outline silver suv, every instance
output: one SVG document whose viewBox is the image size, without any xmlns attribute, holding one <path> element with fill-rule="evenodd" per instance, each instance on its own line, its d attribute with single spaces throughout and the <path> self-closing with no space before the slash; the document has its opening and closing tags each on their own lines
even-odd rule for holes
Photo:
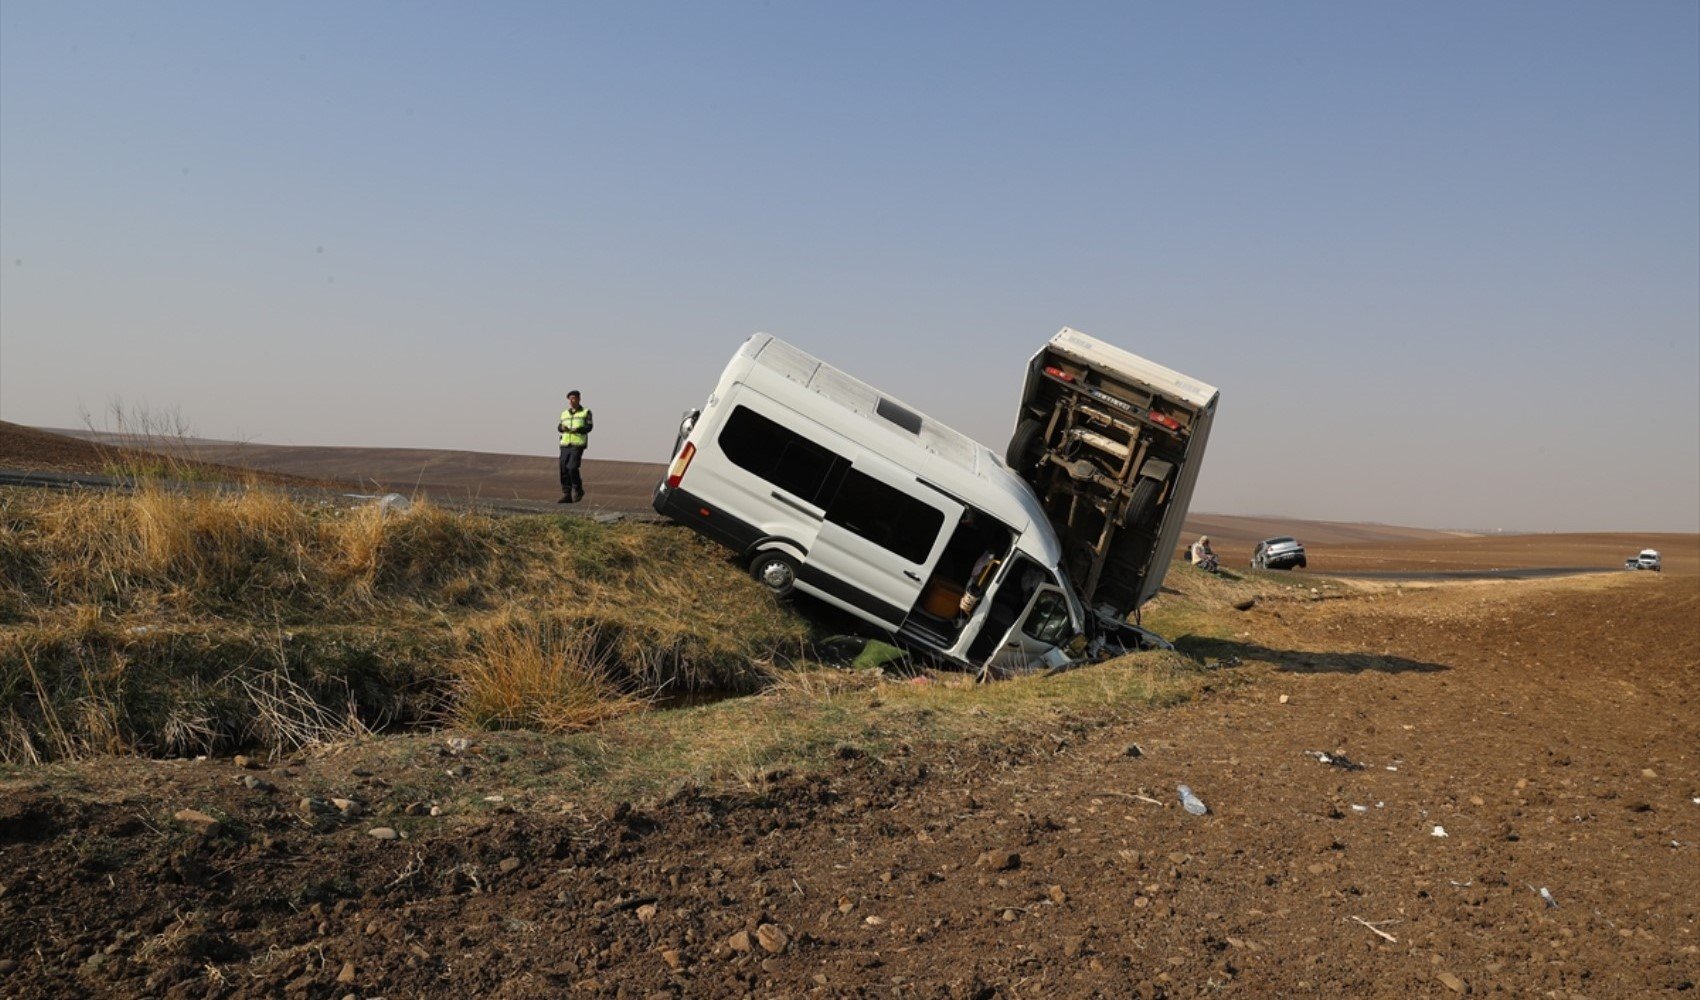
<svg viewBox="0 0 1700 1000">
<path fill-rule="evenodd" d="M 1650 570 L 1656 572 L 1661 571 L 1661 561 L 1660 554 L 1654 549 L 1643 550 L 1637 555 L 1631 557 L 1625 561 L 1625 568 L 1631 570 Z"/>
<path fill-rule="evenodd" d="M 1275 569 L 1304 568 L 1306 564 L 1306 555 L 1303 545 L 1294 538 L 1282 536 L 1261 541 L 1254 548 L 1250 565 L 1255 569 Z"/>
</svg>

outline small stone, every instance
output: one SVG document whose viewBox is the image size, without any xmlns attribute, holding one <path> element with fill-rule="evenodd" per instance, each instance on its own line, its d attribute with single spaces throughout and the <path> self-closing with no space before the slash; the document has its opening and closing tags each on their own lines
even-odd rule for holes
<svg viewBox="0 0 1700 1000">
<path fill-rule="evenodd" d="M 238 754 L 233 759 L 234 766 L 240 769 L 251 770 L 261 769 L 261 764 L 250 756 Z"/>
<path fill-rule="evenodd" d="M 1462 994 L 1466 992 L 1466 985 L 1462 979 L 1450 972 L 1441 972 L 1436 975 L 1437 980 L 1455 993 Z"/>
<path fill-rule="evenodd" d="M 398 839 L 399 835 L 397 831 L 393 828 L 380 826 L 373 828 L 368 831 L 368 835 L 377 840 L 389 841 Z"/>
<path fill-rule="evenodd" d="M 669 968 L 674 971 L 678 971 L 682 969 L 684 964 L 681 953 L 676 949 L 665 949 L 660 954 L 662 959 Z"/>
<path fill-rule="evenodd" d="M 761 947 L 771 954 L 780 954 L 785 951 L 789 943 L 789 938 L 781 928 L 773 924 L 761 924 L 756 930 L 756 938 Z"/>
<path fill-rule="evenodd" d="M 342 966 L 336 980 L 339 984 L 348 985 L 355 982 L 356 975 L 355 964 L 351 961 L 345 961 Z"/>
<path fill-rule="evenodd" d="M 521 867 L 521 861 L 516 857 L 508 857 L 499 862 L 498 867 L 499 871 L 504 874 L 510 874 Z"/>
<path fill-rule="evenodd" d="M 1286 694 L 1281 694 L 1278 699 L 1278 703 L 1283 705 L 1288 704 L 1290 700 L 1290 696 Z"/>
<path fill-rule="evenodd" d="M 204 836 L 211 836 L 217 833 L 221 826 L 220 821 L 208 814 L 199 810 L 191 809 L 181 809 L 174 814 L 174 820 L 189 827 L 196 832 Z"/>
<path fill-rule="evenodd" d="M 868 915 L 864 921 L 867 926 L 881 926 L 886 922 L 883 918 L 876 915 Z"/>
<path fill-rule="evenodd" d="M 979 858 L 981 866 L 996 871 L 1008 871 L 1018 869 L 1021 863 L 1021 858 L 1018 852 L 996 850 L 987 852 Z"/>
<path fill-rule="evenodd" d="M 653 921 L 658 911 L 656 904 L 645 904 L 636 908 L 635 915 L 640 922 L 647 924 Z"/>
<path fill-rule="evenodd" d="M 1007 908 L 1002 911 L 1001 917 L 1004 922 L 1012 922 L 1016 920 L 1018 916 L 1017 912 L 1011 908 Z"/>
<path fill-rule="evenodd" d="M 1485 805 L 1485 800 L 1480 796 L 1472 796 L 1469 801 L 1473 806 L 1481 807 Z"/>
<path fill-rule="evenodd" d="M 1651 768 L 1644 768 L 1641 773 L 1642 777 L 1646 779 L 1656 779 L 1658 776 L 1656 771 Z"/>
<path fill-rule="evenodd" d="M 8 975 L 16 969 L 18 963 L 13 959 L 7 958 L 5 959 L 0 959 L 0 975 Z"/>
<path fill-rule="evenodd" d="M 751 936 L 747 931 L 740 930 L 729 936 L 726 942 L 728 948 L 737 953 L 749 953 L 753 947 Z"/>
<path fill-rule="evenodd" d="M 241 779 L 241 784 L 246 788 L 252 790 L 266 792 L 273 791 L 275 786 L 268 782 L 252 775 L 244 775 Z"/>
<path fill-rule="evenodd" d="M 434 805 L 429 808 L 429 815 L 435 817 L 442 815 L 442 810 L 440 806 Z"/>
<path fill-rule="evenodd" d="M 344 816 L 357 816 L 363 811 L 363 807 L 358 801 L 346 798 L 332 798 L 329 803 Z"/>
<path fill-rule="evenodd" d="M 333 808 L 329 802 L 311 797 L 303 797 L 298 804 L 298 811 L 305 816 L 309 817 L 331 812 Z"/>
<path fill-rule="evenodd" d="M 1059 905 L 1066 903 L 1068 897 L 1066 891 L 1059 885 L 1051 885 L 1048 889 L 1048 895 L 1052 902 Z"/>
<path fill-rule="evenodd" d="M 1143 750 L 1137 743 L 1128 745 L 1123 754 L 1130 758 L 1138 758 L 1143 756 Z"/>
</svg>

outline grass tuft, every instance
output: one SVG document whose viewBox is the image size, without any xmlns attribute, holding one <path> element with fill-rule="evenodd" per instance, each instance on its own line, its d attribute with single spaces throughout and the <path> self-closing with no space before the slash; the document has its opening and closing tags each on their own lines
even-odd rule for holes
<svg viewBox="0 0 1700 1000">
<path fill-rule="evenodd" d="M 642 701 L 622 694 L 611 670 L 612 656 L 593 625 L 529 620 L 507 616 L 493 624 L 476 629 L 467 645 L 467 652 L 455 663 L 455 693 L 452 720 L 461 727 L 474 729 L 519 728 L 556 732 L 581 730 L 641 707 Z"/>
</svg>

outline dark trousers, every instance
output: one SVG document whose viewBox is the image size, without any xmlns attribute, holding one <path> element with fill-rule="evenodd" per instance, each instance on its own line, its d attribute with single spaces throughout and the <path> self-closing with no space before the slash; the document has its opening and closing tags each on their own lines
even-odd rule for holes
<svg viewBox="0 0 1700 1000">
<path fill-rule="evenodd" d="M 561 445 L 560 450 L 559 469 L 560 481 L 563 495 L 575 496 L 582 495 L 584 491 L 580 468 L 586 445 Z"/>
</svg>

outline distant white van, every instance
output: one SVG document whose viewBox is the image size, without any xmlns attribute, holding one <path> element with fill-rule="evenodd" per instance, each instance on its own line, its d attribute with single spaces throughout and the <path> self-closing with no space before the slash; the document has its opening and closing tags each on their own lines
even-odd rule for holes
<svg viewBox="0 0 1700 1000">
<path fill-rule="evenodd" d="M 666 479 L 654 493 L 655 510 L 730 547 L 744 560 L 757 580 L 778 596 L 803 591 L 877 626 L 904 643 L 939 659 L 997 674 L 1066 663 L 1089 654 L 1089 618 L 1063 568 L 1063 549 L 1033 490 L 985 447 L 780 339 L 757 333 L 738 349 L 703 408 L 686 415 Z"/>
</svg>

